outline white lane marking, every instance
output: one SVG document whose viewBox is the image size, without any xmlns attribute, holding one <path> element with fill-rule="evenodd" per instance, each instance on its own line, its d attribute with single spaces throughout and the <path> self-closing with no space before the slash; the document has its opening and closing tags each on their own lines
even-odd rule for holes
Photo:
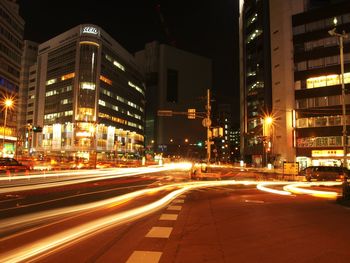
<svg viewBox="0 0 350 263">
<path fill-rule="evenodd" d="M 160 220 L 177 220 L 178 215 L 176 214 L 162 214 L 159 219 Z"/>
<path fill-rule="evenodd" d="M 182 206 L 181 206 L 172 205 L 168 206 L 167 210 L 180 211 L 182 208 Z"/>
<path fill-rule="evenodd" d="M 152 227 L 150 231 L 147 233 L 145 237 L 162 238 L 169 238 L 169 237 L 171 233 L 173 228 L 171 227 Z"/>
<path fill-rule="evenodd" d="M 129 258 L 126 263 L 158 263 L 162 254 L 162 252 L 148 251 L 134 251 Z"/>
<path fill-rule="evenodd" d="M 172 203 L 184 203 L 184 200 L 182 199 L 175 199 L 175 201 L 174 199 Z"/>
</svg>

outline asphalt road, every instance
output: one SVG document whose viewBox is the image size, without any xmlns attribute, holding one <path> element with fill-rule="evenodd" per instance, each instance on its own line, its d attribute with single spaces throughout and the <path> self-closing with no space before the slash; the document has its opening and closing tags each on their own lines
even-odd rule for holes
<svg viewBox="0 0 350 263">
<path fill-rule="evenodd" d="M 251 187 L 239 187 L 235 186 L 192 191 L 182 198 L 176 200 L 184 200 L 184 204 L 178 203 L 174 204 L 181 207 L 180 211 L 164 209 L 138 221 L 121 227 L 114 228 L 96 235 L 91 239 L 86 239 L 48 256 L 45 262 L 61 262 L 62 258 L 69 258 L 76 262 L 158 262 L 162 263 L 175 262 L 187 263 L 200 262 L 305 262 L 350 262 L 349 240 L 350 232 L 349 224 L 350 220 L 350 211 L 348 207 L 340 206 L 336 202 L 307 196 L 282 196 L 261 192 Z M 160 227 L 159 237 L 147 237 L 154 227 Z M 177 220 L 159 220 L 163 214 L 177 215 Z M 141 255 L 141 260 L 137 261 L 138 255 Z M 165 231 L 170 231 L 169 237 Z"/>
<path fill-rule="evenodd" d="M 349 262 L 350 254 L 348 239 L 350 232 L 349 226 L 350 218 L 350 211 L 348 207 L 338 205 L 336 201 L 301 195 L 293 196 L 282 196 L 259 191 L 253 186 L 238 185 L 227 187 L 216 187 L 192 190 L 176 199 L 159 210 L 137 220 L 99 230 L 53 250 L 44 253 L 32 262 L 62 262 L 64 258 L 70 262 L 141 262 L 145 263 L 168 262 L 282 262 Z M 86 220 L 92 219 L 103 214 L 111 214 L 126 211 L 157 199 L 168 193 L 164 191 L 155 194 L 151 194 L 127 204 L 97 211 L 90 213 L 79 219 L 71 217 L 67 222 L 72 226 L 80 224 Z M 27 234 L 38 239 L 43 233 L 52 234 L 61 230 L 60 226 L 56 225 L 49 230 L 44 228 Z M 4 240 L 7 245 L 12 242 Z M 22 239 L 27 240 L 24 235 Z"/>
</svg>

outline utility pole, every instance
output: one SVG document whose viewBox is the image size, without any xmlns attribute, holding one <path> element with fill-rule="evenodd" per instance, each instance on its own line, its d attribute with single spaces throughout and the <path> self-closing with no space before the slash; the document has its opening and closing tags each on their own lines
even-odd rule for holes
<svg viewBox="0 0 350 263">
<path fill-rule="evenodd" d="M 207 89 L 207 103 L 206 107 L 207 111 L 206 117 L 207 121 L 207 155 L 207 164 L 209 164 L 210 163 L 211 153 L 210 133 L 210 128 L 211 124 L 210 113 L 211 109 L 210 102 L 210 91 L 211 90 Z"/>
</svg>

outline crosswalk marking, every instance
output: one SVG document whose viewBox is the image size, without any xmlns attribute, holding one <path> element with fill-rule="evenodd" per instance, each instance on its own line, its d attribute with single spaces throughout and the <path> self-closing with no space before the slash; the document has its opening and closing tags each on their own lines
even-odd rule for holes
<svg viewBox="0 0 350 263">
<path fill-rule="evenodd" d="M 175 201 L 174 199 L 172 203 L 184 203 L 184 200 L 182 199 L 175 199 Z"/>
<path fill-rule="evenodd" d="M 176 214 L 162 214 L 159 219 L 160 220 L 177 220 L 178 215 Z"/>
<path fill-rule="evenodd" d="M 162 254 L 162 252 L 148 251 L 134 251 L 129 258 L 126 263 L 158 263 Z"/>
<path fill-rule="evenodd" d="M 152 227 L 150 231 L 147 233 L 145 237 L 162 238 L 169 238 L 169 237 L 171 233 L 173 228 L 171 227 Z"/>
<path fill-rule="evenodd" d="M 169 205 L 171 206 L 168 206 L 167 210 L 180 211 L 182 208 L 182 206 L 173 205 Z"/>
</svg>

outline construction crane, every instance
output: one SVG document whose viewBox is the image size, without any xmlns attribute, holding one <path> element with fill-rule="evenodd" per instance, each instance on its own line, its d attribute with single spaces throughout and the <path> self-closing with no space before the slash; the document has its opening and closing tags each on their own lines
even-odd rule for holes
<svg viewBox="0 0 350 263">
<path fill-rule="evenodd" d="M 162 13 L 160 4 L 157 4 L 155 7 L 156 10 L 160 19 L 164 32 L 165 32 L 168 44 L 174 46 L 174 47 L 176 46 L 176 42 L 175 40 L 170 33 L 169 29 L 166 24 L 164 17 Z"/>
</svg>

